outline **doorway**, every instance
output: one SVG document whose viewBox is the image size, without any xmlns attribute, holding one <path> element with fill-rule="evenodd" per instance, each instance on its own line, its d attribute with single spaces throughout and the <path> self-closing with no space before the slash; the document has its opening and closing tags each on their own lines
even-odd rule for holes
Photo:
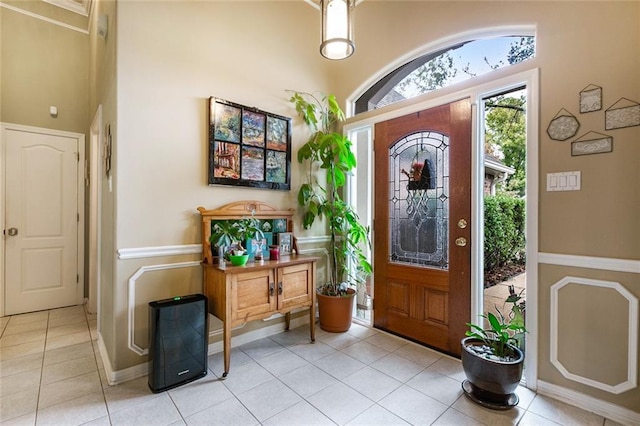
<svg viewBox="0 0 640 426">
<path fill-rule="evenodd" d="M 3 176 L 5 193 L 3 200 L 4 229 L 3 259 L 5 267 L 3 278 L 4 302 L 2 315 L 9 315 L 73 305 L 82 304 L 84 292 L 84 252 L 83 248 L 84 232 L 84 166 L 84 135 L 75 133 L 2 123 Z"/>
<path fill-rule="evenodd" d="M 482 139 L 484 148 L 483 232 L 484 236 L 483 261 L 483 313 L 491 312 L 499 318 L 504 317 L 508 319 L 515 315 L 515 308 L 524 315 L 526 311 L 526 245 L 525 234 L 527 190 L 526 161 L 527 154 L 526 113 L 527 104 L 526 87 L 522 87 L 482 98 L 480 111 L 484 131 L 479 135 Z M 521 335 L 520 347 L 524 349 L 524 335 Z"/>
<path fill-rule="evenodd" d="M 344 132 L 357 144 L 358 154 L 362 150 L 370 153 L 376 135 L 373 132 L 375 124 L 385 120 L 389 120 L 409 113 L 467 97 L 471 99 L 473 115 L 472 120 L 471 175 L 471 293 L 470 314 L 466 314 L 468 318 L 479 318 L 484 311 L 483 304 L 483 231 L 483 194 L 484 168 L 481 143 L 478 136 L 484 132 L 483 119 L 478 112 L 478 107 L 483 99 L 520 88 L 525 87 L 527 104 L 526 113 L 526 193 L 526 223 L 525 227 L 526 245 L 527 287 L 526 293 L 527 305 L 531 307 L 537 305 L 538 221 L 538 105 L 539 69 L 531 70 L 513 74 L 481 85 L 474 86 L 446 96 L 434 95 L 415 105 L 379 112 L 364 119 L 352 118 L 344 125 Z M 355 176 L 349 181 L 348 185 L 357 187 L 357 197 L 351 201 L 358 206 L 358 212 L 361 218 L 367 216 L 363 214 L 363 209 L 374 210 L 374 200 L 378 195 L 379 188 L 374 186 L 379 172 L 373 163 L 366 161 L 366 155 L 358 155 L 358 166 Z M 537 309 L 528 309 L 526 318 L 528 327 L 524 376 L 528 387 L 535 390 L 537 374 Z M 380 243 L 374 238 L 372 255 L 374 259 Z M 372 297 L 375 306 L 379 294 L 369 292 L 363 296 Z M 359 307 L 358 312 L 362 323 L 367 317 Z M 378 226 L 372 221 L 365 223 L 374 229 Z M 377 267 L 374 261 L 374 272 Z"/>
<path fill-rule="evenodd" d="M 406 337 L 459 357 L 461 339 L 464 335 L 470 318 L 471 270 L 471 244 L 470 237 L 471 215 L 471 105 L 469 99 L 464 99 L 375 124 L 375 153 L 376 186 L 374 239 L 376 243 L 374 258 L 374 325 L 378 328 Z"/>
</svg>

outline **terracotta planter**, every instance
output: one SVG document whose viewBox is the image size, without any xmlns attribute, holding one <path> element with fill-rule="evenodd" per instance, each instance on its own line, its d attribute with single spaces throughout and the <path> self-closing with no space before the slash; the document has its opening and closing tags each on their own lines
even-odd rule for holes
<svg viewBox="0 0 640 426">
<path fill-rule="evenodd" d="M 328 296 L 317 293 L 319 317 L 319 322 L 321 329 L 330 332 L 344 332 L 349 330 L 352 321 L 353 303 L 356 293 L 352 288 L 348 290 L 349 295 L 344 297 L 338 296 Z"/>
<path fill-rule="evenodd" d="M 481 345 L 483 341 L 470 337 L 461 340 L 461 358 L 464 371 L 467 379 L 462 385 L 467 396 L 475 402 L 488 408 L 502 410 L 509 409 L 518 404 L 518 398 L 515 391 L 521 379 L 523 371 L 524 355 L 520 349 L 513 347 L 516 357 L 515 361 L 500 361 L 490 360 L 477 355 L 469 349 L 469 346 Z"/>
</svg>

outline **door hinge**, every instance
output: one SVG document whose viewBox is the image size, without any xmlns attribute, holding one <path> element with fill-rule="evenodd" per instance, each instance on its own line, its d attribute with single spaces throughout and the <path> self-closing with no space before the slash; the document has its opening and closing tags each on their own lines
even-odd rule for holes
<svg viewBox="0 0 640 426">
<path fill-rule="evenodd" d="M 77 161 L 78 163 L 80 158 L 79 152 L 75 152 L 76 157 Z"/>
<path fill-rule="evenodd" d="M 76 282 L 78 285 L 79 281 L 79 274 L 77 274 L 76 278 Z"/>
<path fill-rule="evenodd" d="M 79 213 L 77 213 L 77 220 L 78 224 L 79 222 L 80 217 L 79 219 Z"/>
</svg>

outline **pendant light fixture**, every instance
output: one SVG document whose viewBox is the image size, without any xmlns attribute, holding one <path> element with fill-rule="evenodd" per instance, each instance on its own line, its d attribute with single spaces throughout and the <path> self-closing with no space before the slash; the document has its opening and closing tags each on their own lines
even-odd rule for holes
<svg viewBox="0 0 640 426">
<path fill-rule="evenodd" d="M 355 50 L 355 45 L 353 41 L 353 12 L 355 8 L 355 0 L 320 0 L 320 6 L 322 14 L 322 42 L 320 46 L 320 52 L 323 57 L 333 60 L 338 60 L 347 58 L 353 54 Z"/>
</svg>

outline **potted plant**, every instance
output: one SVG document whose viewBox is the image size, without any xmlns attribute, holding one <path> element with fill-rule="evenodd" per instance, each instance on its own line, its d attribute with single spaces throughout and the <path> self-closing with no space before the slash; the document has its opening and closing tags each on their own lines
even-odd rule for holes
<svg viewBox="0 0 640 426">
<path fill-rule="evenodd" d="M 297 197 L 302 213 L 303 229 L 309 229 L 319 218 L 325 218 L 330 238 L 328 276 L 328 281 L 317 288 L 320 328 L 332 332 L 340 332 L 348 330 L 351 324 L 352 309 L 357 286 L 363 284 L 372 271 L 372 267 L 365 254 L 364 247 L 370 246 L 369 227 L 362 225 L 356 212 L 342 197 L 342 188 L 346 182 L 347 176 L 356 166 L 356 158 L 351 148 L 353 143 L 344 135 L 335 131 L 335 125 L 344 119 L 344 115 L 333 95 L 318 97 L 311 93 L 295 92 L 290 100 L 294 105 L 299 115 L 310 128 L 312 133 L 308 140 L 298 151 L 298 161 L 307 166 L 307 181 L 301 185 Z M 333 304 L 341 306 L 334 310 Z"/>
<path fill-rule="evenodd" d="M 244 242 L 251 238 L 263 239 L 264 235 L 260 227 L 260 221 L 253 216 L 234 220 L 221 221 L 214 224 L 210 240 L 211 246 L 217 246 L 219 250 L 219 256 L 222 255 L 226 257 L 225 247 L 234 247 L 228 255 L 229 260 L 236 266 L 244 265 L 248 260 L 249 255 L 245 253 L 246 250 L 243 245 Z"/>
<path fill-rule="evenodd" d="M 524 358 L 524 354 L 518 345 L 526 331 L 524 319 L 524 302 L 520 302 L 521 296 L 515 293 L 514 288 L 509 286 L 510 294 L 504 303 L 511 303 L 511 308 L 506 315 L 496 308 L 498 315 L 490 312 L 482 316 L 488 324 L 488 329 L 468 322 L 470 330 L 466 332 L 466 337 L 461 342 L 461 354 L 463 369 L 467 378 L 462 385 L 466 395 L 479 404 L 491 409 L 510 409 L 520 401 L 515 391 L 522 377 Z"/>
</svg>

